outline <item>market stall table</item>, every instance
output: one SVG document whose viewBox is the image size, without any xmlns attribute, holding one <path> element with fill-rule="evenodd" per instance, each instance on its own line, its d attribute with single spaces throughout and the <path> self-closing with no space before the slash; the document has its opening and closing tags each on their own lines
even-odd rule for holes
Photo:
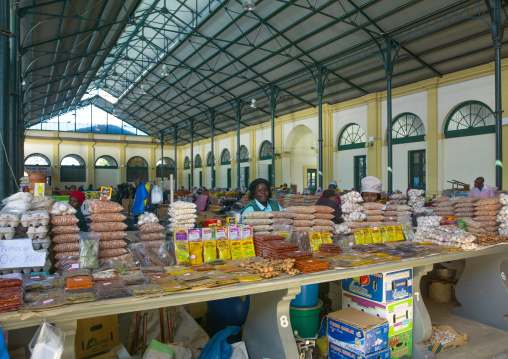
<svg viewBox="0 0 508 359">
<path fill-rule="evenodd" d="M 79 319 L 167 307 L 199 302 L 205 300 L 214 300 L 246 295 L 251 295 L 251 304 L 244 330 L 244 338 L 251 358 L 299 358 L 289 319 L 290 302 L 299 293 L 302 285 L 319 283 L 383 272 L 413 268 L 414 327 L 413 332 L 413 358 L 430 358 L 435 357 L 421 343 L 429 338 L 431 333 L 431 324 L 429 315 L 421 297 L 419 284 L 421 277 L 431 270 L 433 264 L 455 260 L 466 259 L 466 268 L 457 286 L 456 297 L 462 305 L 456 312 L 461 315 L 498 328 L 508 330 L 504 315 L 508 313 L 505 304 L 508 300 L 508 292 L 505 283 L 505 268 L 508 255 L 508 244 L 501 244 L 481 250 L 453 252 L 397 261 L 315 273 L 251 283 L 240 284 L 201 291 L 185 292 L 149 298 L 126 298 L 79 304 L 36 313 L 22 313 L 14 312 L 0 314 L 0 323 L 3 330 L 19 329 L 38 325 L 46 321 L 54 324 L 65 332 L 66 338 L 63 359 L 74 358 L 74 341 L 78 318 Z"/>
</svg>

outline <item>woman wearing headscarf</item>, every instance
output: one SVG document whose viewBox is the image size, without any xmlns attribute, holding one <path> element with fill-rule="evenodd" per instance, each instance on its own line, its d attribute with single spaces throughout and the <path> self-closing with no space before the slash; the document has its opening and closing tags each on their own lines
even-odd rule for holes
<svg viewBox="0 0 508 359">
<path fill-rule="evenodd" d="M 362 197 L 365 202 L 378 202 L 381 198 L 381 194 L 382 182 L 378 178 L 371 176 L 367 176 L 361 180 L 361 191 Z"/>
<path fill-rule="evenodd" d="M 339 206 L 341 205 L 341 201 L 340 197 L 337 193 L 337 182 L 335 181 L 333 181 L 329 183 L 328 190 L 333 190 L 337 198 L 337 201 Z M 323 191 L 323 195 L 318 199 L 322 199 L 325 198 L 324 193 Z"/>
<path fill-rule="evenodd" d="M 81 210 L 81 205 L 82 207 L 84 200 L 85 202 L 85 196 L 82 192 L 78 191 L 73 191 L 75 192 L 72 192 L 69 198 L 69 202 L 68 203 L 77 211 L 75 215 L 77 217 L 78 221 L 77 226 L 78 226 L 80 231 L 85 232 L 89 231 L 88 230 L 86 223 L 85 218 Z"/>
<path fill-rule="evenodd" d="M 334 189 L 328 189 L 323 192 L 323 196 L 316 202 L 316 205 L 325 206 L 332 207 L 334 210 L 333 214 L 335 218 L 331 219 L 334 223 L 338 224 L 342 222 L 341 213 L 342 215 L 340 208 L 339 203 L 337 199 L 337 194 Z"/>
<path fill-rule="evenodd" d="M 283 211 L 283 209 L 277 202 L 270 199 L 272 195 L 270 183 L 266 179 L 258 178 L 250 183 L 249 188 L 249 196 L 250 202 L 247 204 L 242 213 L 245 213 L 255 211 Z"/>
</svg>

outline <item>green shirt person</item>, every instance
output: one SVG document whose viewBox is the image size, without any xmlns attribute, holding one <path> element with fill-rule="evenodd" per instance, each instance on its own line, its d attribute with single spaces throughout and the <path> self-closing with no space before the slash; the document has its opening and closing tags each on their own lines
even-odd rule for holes
<svg viewBox="0 0 508 359">
<path fill-rule="evenodd" d="M 266 179 L 258 178 L 250 183 L 249 188 L 249 196 L 250 202 L 246 206 L 241 214 L 254 211 L 283 211 L 283 209 L 277 202 L 270 199 L 272 195 L 270 183 Z"/>
</svg>

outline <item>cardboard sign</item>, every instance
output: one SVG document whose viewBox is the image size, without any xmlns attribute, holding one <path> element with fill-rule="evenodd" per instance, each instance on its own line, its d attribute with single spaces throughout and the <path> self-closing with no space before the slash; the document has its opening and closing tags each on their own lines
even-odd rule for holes
<svg viewBox="0 0 508 359">
<path fill-rule="evenodd" d="M 15 240 L 6 240 L 0 241 L 0 269 L 36 267 L 41 267 L 45 265 L 46 259 L 46 253 L 41 253 L 33 251 L 32 240 L 30 239 L 17 239 Z"/>
</svg>

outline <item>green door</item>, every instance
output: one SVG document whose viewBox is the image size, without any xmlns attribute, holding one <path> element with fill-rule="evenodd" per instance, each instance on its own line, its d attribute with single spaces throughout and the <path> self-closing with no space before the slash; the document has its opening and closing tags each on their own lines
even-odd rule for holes
<svg viewBox="0 0 508 359">
<path fill-rule="evenodd" d="M 204 186 L 202 184 L 203 177 L 202 174 L 202 171 L 199 171 L 199 187 L 200 187 Z"/>
<path fill-rule="evenodd" d="M 366 156 L 364 155 L 362 156 L 355 156 L 354 159 L 354 188 L 357 192 L 361 190 L 361 181 L 365 176 L 366 178 Z"/>
<path fill-rule="evenodd" d="M 231 168 L 228 168 L 227 171 L 227 187 L 228 189 L 231 188 L 231 177 L 232 171 L 231 173 Z"/>
<path fill-rule="evenodd" d="M 314 193 L 316 192 L 317 176 L 317 170 L 315 169 L 307 169 L 307 187 L 310 191 Z"/>
<path fill-rule="evenodd" d="M 248 187 L 250 183 L 250 168 L 248 167 L 244 167 L 244 187 Z"/>
<path fill-rule="evenodd" d="M 416 150 L 414 151 L 409 151 L 408 153 L 409 157 L 408 162 L 409 167 L 408 169 L 409 183 L 413 189 L 421 189 L 426 190 L 426 157 L 425 150 Z"/>
</svg>

